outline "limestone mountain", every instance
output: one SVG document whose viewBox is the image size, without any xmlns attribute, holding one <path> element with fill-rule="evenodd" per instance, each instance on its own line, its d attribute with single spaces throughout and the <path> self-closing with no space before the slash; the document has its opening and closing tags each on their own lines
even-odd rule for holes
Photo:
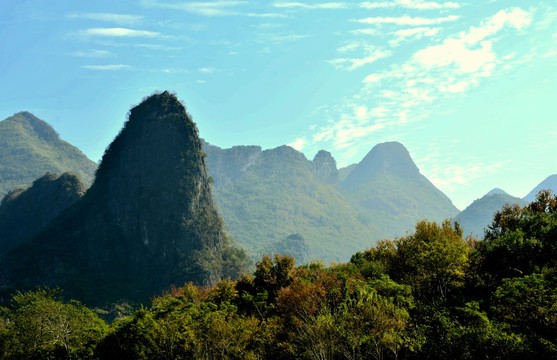
<svg viewBox="0 0 557 360">
<path fill-rule="evenodd" d="M 56 174 L 48 173 L 33 182 L 32 186 L 26 189 L 16 189 L 9 192 L 2 200 L 0 204 L 0 254 L 18 245 L 36 234 L 61 212 L 67 208 L 84 195 L 86 190 L 85 186 L 78 176 L 72 173 Z"/>
<path fill-rule="evenodd" d="M 293 234 L 298 234 L 308 248 L 307 253 L 291 249 L 293 254 L 304 253 L 326 261 L 339 260 L 347 260 L 354 251 L 365 249 L 373 244 L 374 229 L 361 223 L 358 212 L 349 204 L 339 190 L 336 163 L 330 154 L 324 151 L 319 152 L 313 161 L 308 160 L 302 153 L 288 146 L 257 152 L 255 148 L 237 147 L 230 149 L 221 149 L 213 145 L 208 151 L 209 174 L 215 179 L 214 190 L 215 199 L 232 235 L 255 260 L 265 253 L 284 252 L 292 241 L 287 238 Z M 234 176 L 227 178 L 224 184 L 220 183 L 224 166 L 231 166 L 231 164 L 239 164 Z M 305 262 L 309 255 L 296 259 L 300 263 Z M 220 159 L 220 165 L 214 158 Z"/>
<path fill-rule="evenodd" d="M 130 111 L 129 118 L 119 134 L 107 149 L 98 168 L 95 181 L 85 195 L 55 219 L 37 236 L 12 250 L 1 258 L 0 279 L 4 291 L 35 286 L 60 286 L 70 296 L 91 304 L 105 304 L 122 298 L 143 301 L 173 284 L 180 285 L 188 281 L 209 285 L 222 278 L 236 277 L 244 270 L 247 259 L 244 252 L 232 246 L 223 228 L 223 222 L 213 203 L 202 147 L 197 128 L 183 106 L 174 95 L 164 92 L 152 95 Z"/>
<path fill-rule="evenodd" d="M 517 204 L 522 207 L 527 205 L 529 203 L 522 199 L 512 196 L 500 189 L 493 189 L 481 198 L 476 200 L 455 217 L 455 221 L 459 222 L 465 234 L 472 234 L 482 239 L 484 235 L 484 230 L 493 220 L 493 215 L 498 211 L 506 204 Z"/>
<path fill-rule="evenodd" d="M 382 230 L 382 235 L 387 237 L 400 236 L 413 228 L 416 222 L 422 219 L 427 219 L 431 221 L 440 221 L 454 216 L 459 212 L 449 198 L 433 185 L 426 177 L 421 174 L 404 146 L 397 142 L 387 142 L 375 146 L 350 172 L 341 185 L 343 193 L 351 204 L 359 211 L 364 223 L 372 224 Z"/>
<path fill-rule="evenodd" d="M 26 188 L 36 179 L 48 172 L 54 173 L 73 172 L 88 186 L 92 183 L 97 164 L 90 160 L 78 149 L 67 142 L 59 138 L 59 136 L 51 126 L 28 112 L 20 112 L 0 122 L 0 196 L 4 195 L 9 191 L 16 188 Z"/>
<path fill-rule="evenodd" d="M 523 199 L 529 203 L 535 201 L 536 197 L 536 194 L 541 190 L 550 190 L 555 193 L 557 193 L 557 174 L 554 174 L 549 176 L 545 179 L 527 194 Z"/>
</svg>

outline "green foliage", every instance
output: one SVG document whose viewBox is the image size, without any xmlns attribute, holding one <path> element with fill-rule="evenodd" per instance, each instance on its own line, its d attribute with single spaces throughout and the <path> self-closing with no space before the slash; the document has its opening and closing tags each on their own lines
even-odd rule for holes
<svg viewBox="0 0 557 360">
<path fill-rule="evenodd" d="M 8 307 L 2 308 L 3 328 L 0 335 L 4 344 L 2 358 L 9 359 L 89 359 L 93 357 L 93 352 L 97 343 L 104 337 L 107 331 L 107 326 L 98 316 L 89 309 L 77 302 L 63 303 L 56 290 L 38 289 L 38 290 L 15 294 Z"/>
</svg>

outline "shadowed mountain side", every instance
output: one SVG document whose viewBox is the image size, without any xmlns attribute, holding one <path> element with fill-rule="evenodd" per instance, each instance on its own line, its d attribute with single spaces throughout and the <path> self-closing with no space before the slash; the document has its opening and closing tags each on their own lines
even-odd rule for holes
<svg viewBox="0 0 557 360">
<path fill-rule="evenodd" d="M 48 173 L 34 181 L 32 186 L 27 189 L 18 189 L 10 191 L 2 200 L 0 207 L 0 253 L 7 251 L 36 234 L 63 210 L 67 208 L 85 194 L 86 188 L 77 175 L 70 173 L 60 175 Z"/>
<path fill-rule="evenodd" d="M 224 277 L 236 277 L 244 270 L 247 259 L 243 251 L 231 247 L 223 228 L 223 223 L 213 203 L 197 128 L 183 106 L 174 95 L 165 92 L 150 96 L 130 111 L 128 120 L 120 133 L 105 152 L 94 183 L 87 193 L 68 210 L 51 222 L 48 227 L 32 240 L 9 252 L 1 259 L 2 265 L 0 276 L 4 290 L 37 286 L 59 286 L 65 289 L 66 294 L 90 304 L 101 305 L 121 299 L 143 301 L 173 284 L 180 285 L 187 281 L 203 284 L 212 284 Z"/>
<path fill-rule="evenodd" d="M 15 188 L 25 188 L 31 185 L 33 181 L 48 172 L 55 173 L 72 172 L 78 175 L 87 187 L 92 183 L 97 164 L 89 159 L 78 149 L 60 138 L 51 126 L 28 112 L 20 112 L 0 122 L 0 197 Z"/>
<path fill-rule="evenodd" d="M 320 180 L 324 174 L 326 179 L 331 179 L 331 160 L 326 161 L 329 170 L 318 172 L 325 167 L 316 167 L 315 163 L 307 160 L 303 154 L 287 146 L 282 146 L 274 149 L 263 151 L 257 161 L 246 169 L 242 177 L 221 187 L 216 187 L 215 198 L 232 235 L 241 244 L 252 257 L 257 258 L 265 251 L 274 251 L 270 248 L 292 234 L 299 234 L 304 238 L 312 257 L 327 261 L 336 260 L 346 260 L 354 251 L 364 249 L 372 245 L 377 234 L 373 226 L 364 226 L 359 220 L 359 214 L 346 200 L 336 187 Z M 327 158 L 327 154 L 320 155 Z"/>
<path fill-rule="evenodd" d="M 455 217 L 455 221 L 459 222 L 465 234 L 471 233 L 475 236 L 482 238 L 484 237 L 484 228 L 485 228 L 492 223 L 494 214 L 502 208 L 506 204 L 517 204 L 522 207 L 527 205 L 529 203 L 522 199 L 510 195 L 504 192 L 492 190 L 481 198 L 476 200 Z"/>
</svg>

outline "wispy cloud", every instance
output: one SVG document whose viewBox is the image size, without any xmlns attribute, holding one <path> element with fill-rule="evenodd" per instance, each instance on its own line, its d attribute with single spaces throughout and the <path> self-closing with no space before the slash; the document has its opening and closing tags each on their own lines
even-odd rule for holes
<svg viewBox="0 0 557 360">
<path fill-rule="evenodd" d="M 217 69 L 210 67 L 203 67 L 198 69 L 199 72 L 205 74 L 210 74 L 214 73 Z"/>
<path fill-rule="evenodd" d="M 337 2 L 329 2 L 313 4 L 309 4 L 298 2 L 279 2 L 274 4 L 275 7 L 280 8 L 292 8 L 315 9 L 343 9 L 348 7 L 347 3 Z"/>
<path fill-rule="evenodd" d="M 227 16 L 242 16 L 267 18 L 284 17 L 284 15 L 275 13 L 259 13 L 251 11 L 242 11 L 241 7 L 249 5 L 249 1 L 207 1 L 185 2 L 160 2 L 156 0 L 144 0 L 140 3 L 146 7 L 154 7 L 179 10 L 182 11 L 197 15 L 210 17 Z"/>
<path fill-rule="evenodd" d="M 117 23 L 117 24 L 132 25 L 136 24 L 142 21 L 145 16 L 135 15 L 122 14 L 108 13 L 72 13 L 67 15 L 68 18 L 73 19 L 86 19 Z"/>
<path fill-rule="evenodd" d="M 407 16 L 399 17 L 370 17 L 362 19 L 355 20 L 360 23 L 373 24 L 393 24 L 400 25 L 419 26 L 426 25 L 439 24 L 445 22 L 450 22 L 458 20 L 461 17 L 454 15 L 450 15 L 445 17 L 432 18 L 414 17 Z"/>
<path fill-rule="evenodd" d="M 336 50 L 342 54 L 359 50 L 363 53 L 361 57 L 356 57 L 352 58 L 346 57 L 338 58 L 326 61 L 337 68 L 351 71 L 376 61 L 383 58 L 389 57 L 393 53 L 389 50 L 387 50 L 370 45 L 356 42 L 351 42 Z"/>
<path fill-rule="evenodd" d="M 210 16 L 221 16 L 238 15 L 237 11 L 231 9 L 241 5 L 246 5 L 248 1 L 222 1 L 176 2 L 161 2 L 154 0 L 144 0 L 141 4 L 147 7 L 155 7 L 172 9 L 184 11 L 197 15 Z"/>
<path fill-rule="evenodd" d="M 90 28 L 85 30 L 80 31 L 79 33 L 84 36 L 91 36 L 114 37 L 142 37 L 153 38 L 161 36 L 161 34 L 157 32 L 148 31 L 142 30 L 138 30 L 123 28 Z"/>
<path fill-rule="evenodd" d="M 402 7 L 406 8 L 422 10 L 445 9 L 455 9 L 460 7 L 459 3 L 455 2 L 436 2 L 430 1 L 408 0 L 394 0 L 392 1 L 366 2 L 361 3 L 360 6 L 364 8 L 372 9 L 379 8 L 383 8 Z"/>
<path fill-rule="evenodd" d="M 112 71 L 131 70 L 132 70 L 136 69 L 132 66 L 120 64 L 113 64 L 111 65 L 85 65 L 81 67 L 81 68 L 89 70 Z"/>
<path fill-rule="evenodd" d="M 338 150 L 342 149 L 345 155 L 356 147 L 366 145 L 360 140 L 386 128 L 401 127 L 425 119 L 434 111 L 436 100 L 464 93 L 478 86 L 482 79 L 498 75 L 507 70 L 504 66 L 508 61 L 496 53 L 493 45 L 500 37 L 510 34 L 502 30 L 521 31 L 531 24 L 531 12 L 514 7 L 497 13 L 481 22 L 479 26 L 474 27 L 415 52 L 404 62 L 392 65 L 387 69 L 369 74 L 365 77 L 361 89 L 350 98 L 346 98 L 336 105 L 331 105 L 320 115 L 330 118 L 329 123 L 325 126 L 314 130 L 312 140 L 317 143 L 328 142 Z M 372 18 L 369 22 L 402 24 L 437 23 L 445 21 L 454 21 L 453 16 L 439 19 L 411 18 Z M 372 51 L 392 51 L 378 49 L 364 38 L 357 42 L 347 43 L 337 49 L 337 53 L 348 54 L 366 49 L 371 57 Z M 436 28 L 422 27 L 403 29 L 394 32 L 395 37 L 438 36 L 440 31 Z M 365 57 L 344 57 L 329 62 L 342 69 L 350 70 L 366 63 Z M 445 177 L 438 176 L 441 182 Z"/>
<path fill-rule="evenodd" d="M 439 26 L 435 28 L 427 27 L 420 27 L 416 28 L 402 29 L 394 32 L 394 38 L 389 41 L 389 45 L 393 47 L 399 46 L 401 43 L 406 42 L 412 40 L 417 40 L 421 39 L 425 37 L 432 37 L 438 34 L 440 30 Z"/>
<path fill-rule="evenodd" d="M 95 58 L 105 58 L 110 57 L 114 55 L 113 53 L 107 50 L 82 50 L 78 51 L 74 51 L 76 52 L 69 53 L 69 55 L 78 57 Z"/>
</svg>

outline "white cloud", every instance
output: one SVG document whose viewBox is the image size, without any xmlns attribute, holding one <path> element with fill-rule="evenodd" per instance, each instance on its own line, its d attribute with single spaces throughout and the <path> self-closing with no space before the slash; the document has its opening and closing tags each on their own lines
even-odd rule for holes
<svg viewBox="0 0 557 360">
<path fill-rule="evenodd" d="M 141 21 L 144 17 L 139 15 L 117 14 L 113 13 L 72 13 L 67 15 L 68 18 L 75 19 L 86 19 L 117 23 L 120 24 L 132 25 L 137 23 Z"/>
<path fill-rule="evenodd" d="M 492 49 L 492 45 L 491 41 L 483 41 L 480 48 L 472 50 L 467 47 L 464 41 L 460 39 L 446 39 L 442 44 L 429 47 L 418 52 L 413 56 L 418 62 L 427 67 L 457 65 L 461 72 L 476 72 L 481 69 L 484 65 L 491 63 L 497 58 Z"/>
<path fill-rule="evenodd" d="M 299 138 L 288 144 L 287 145 L 299 151 L 301 151 L 304 147 L 306 145 L 307 141 L 305 138 Z"/>
<path fill-rule="evenodd" d="M 329 106 L 321 116 L 329 119 L 328 125 L 314 129 L 313 142 L 327 142 L 345 155 L 358 147 L 370 145 L 365 139 L 372 133 L 387 128 L 403 127 L 411 123 L 415 123 L 427 118 L 434 112 L 440 99 L 462 95 L 477 87 L 486 77 L 497 76 L 508 70 L 504 66 L 513 67 L 519 65 L 514 53 L 507 60 L 502 57 L 510 52 L 507 48 L 503 54 L 498 55 L 495 44 L 506 36 L 524 30 L 530 23 L 532 13 L 516 8 L 512 8 L 497 13 L 465 31 L 453 35 L 415 52 L 404 62 L 392 65 L 384 70 L 376 70 L 367 74 L 363 80 L 361 89 L 350 98 L 346 98 L 334 105 Z M 359 38 L 357 42 L 344 43 L 337 50 L 338 54 L 343 54 L 342 58 L 329 61 L 333 65 L 347 69 L 356 68 L 360 63 L 356 61 L 365 57 L 345 56 L 366 49 L 370 52 L 377 50 L 366 38 Z M 441 32 L 438 27 L 420 26 L 393 31 L 394 38 L 398 37 L 430 36 L 434 42 Z M 370 18 L 372 23 L 413 24 L 441 21 L 437 19 L 414 18 L 404 17 L 402 18 Z M 433 177 L 439 183 L 446 181 L 460 182 L 466 179 L 460 170 L 452 169 L 456 175 L 452 178 L 431 171 Z M 519 57 L 524 61 L 530 61 L 534 55 L 528 54 Z M 466 168 L 473 172 L 472 165 Z M 443 21 L 451 21 L 446 16 Z"/>
<path fill-rule="evenodd" d="M 360 4 L 361 7 L 370 9 L 381 8 L 403 7 L 406 8 L 422 10 L 443 9 L 453 9 L 461 7 L 457 2 L 437 2 L 429 1 L 407 0 L 392 0 L 394 1 L 370 2 L 364 2 Z"/>
<path fill-rule="evenodd" d="M 314 4 L 309 4 L 297 2 L 280 2 L 273 5 L 278 8 L 293 8 L 316 9 L 343 9 L 348 7 L 347 4 L 339 2 L 330 2 Z"/>
<path fill-rule="evenodd" d="M 79 50 L 81 51 L 76 51 L 68 54 L 70 55 L 79 57 L 96 58 L 104 58 L 114 56 L 112 55 L 114 54 L 107 50 Z"/>
<path fill-rule="evenodd" d="M 79 33 L 86 36 L 94 36 L 117 37 L 146 37 L 150 38 L 159 37 L 161 34 L 157 32 L 146 31 L 142 30 L 136 30 L 124 28 L 91 28 L 89 29 L 83 30 Z"/>
<path fill-rule="evenodd" d="M 372 17 L 356 20 L 357 22 L 369 24 L 389 24 L 404 25 L 415 26 L 426 25 L 439 24 L 445 22 L 457 21 L 461 17 L 454 15 L 450 15 L 445 17 L 432 18 L 414 17 L 405 16 L 399 17 Z"/>
<path fill-rule="evenodd" d="M 115 65 L 85 65 L 80 68 L 91 70 L 112 71 L 127 70 L 131 70 L 135 69 L 132 66 L 119 64 Z"/>
</svg>

